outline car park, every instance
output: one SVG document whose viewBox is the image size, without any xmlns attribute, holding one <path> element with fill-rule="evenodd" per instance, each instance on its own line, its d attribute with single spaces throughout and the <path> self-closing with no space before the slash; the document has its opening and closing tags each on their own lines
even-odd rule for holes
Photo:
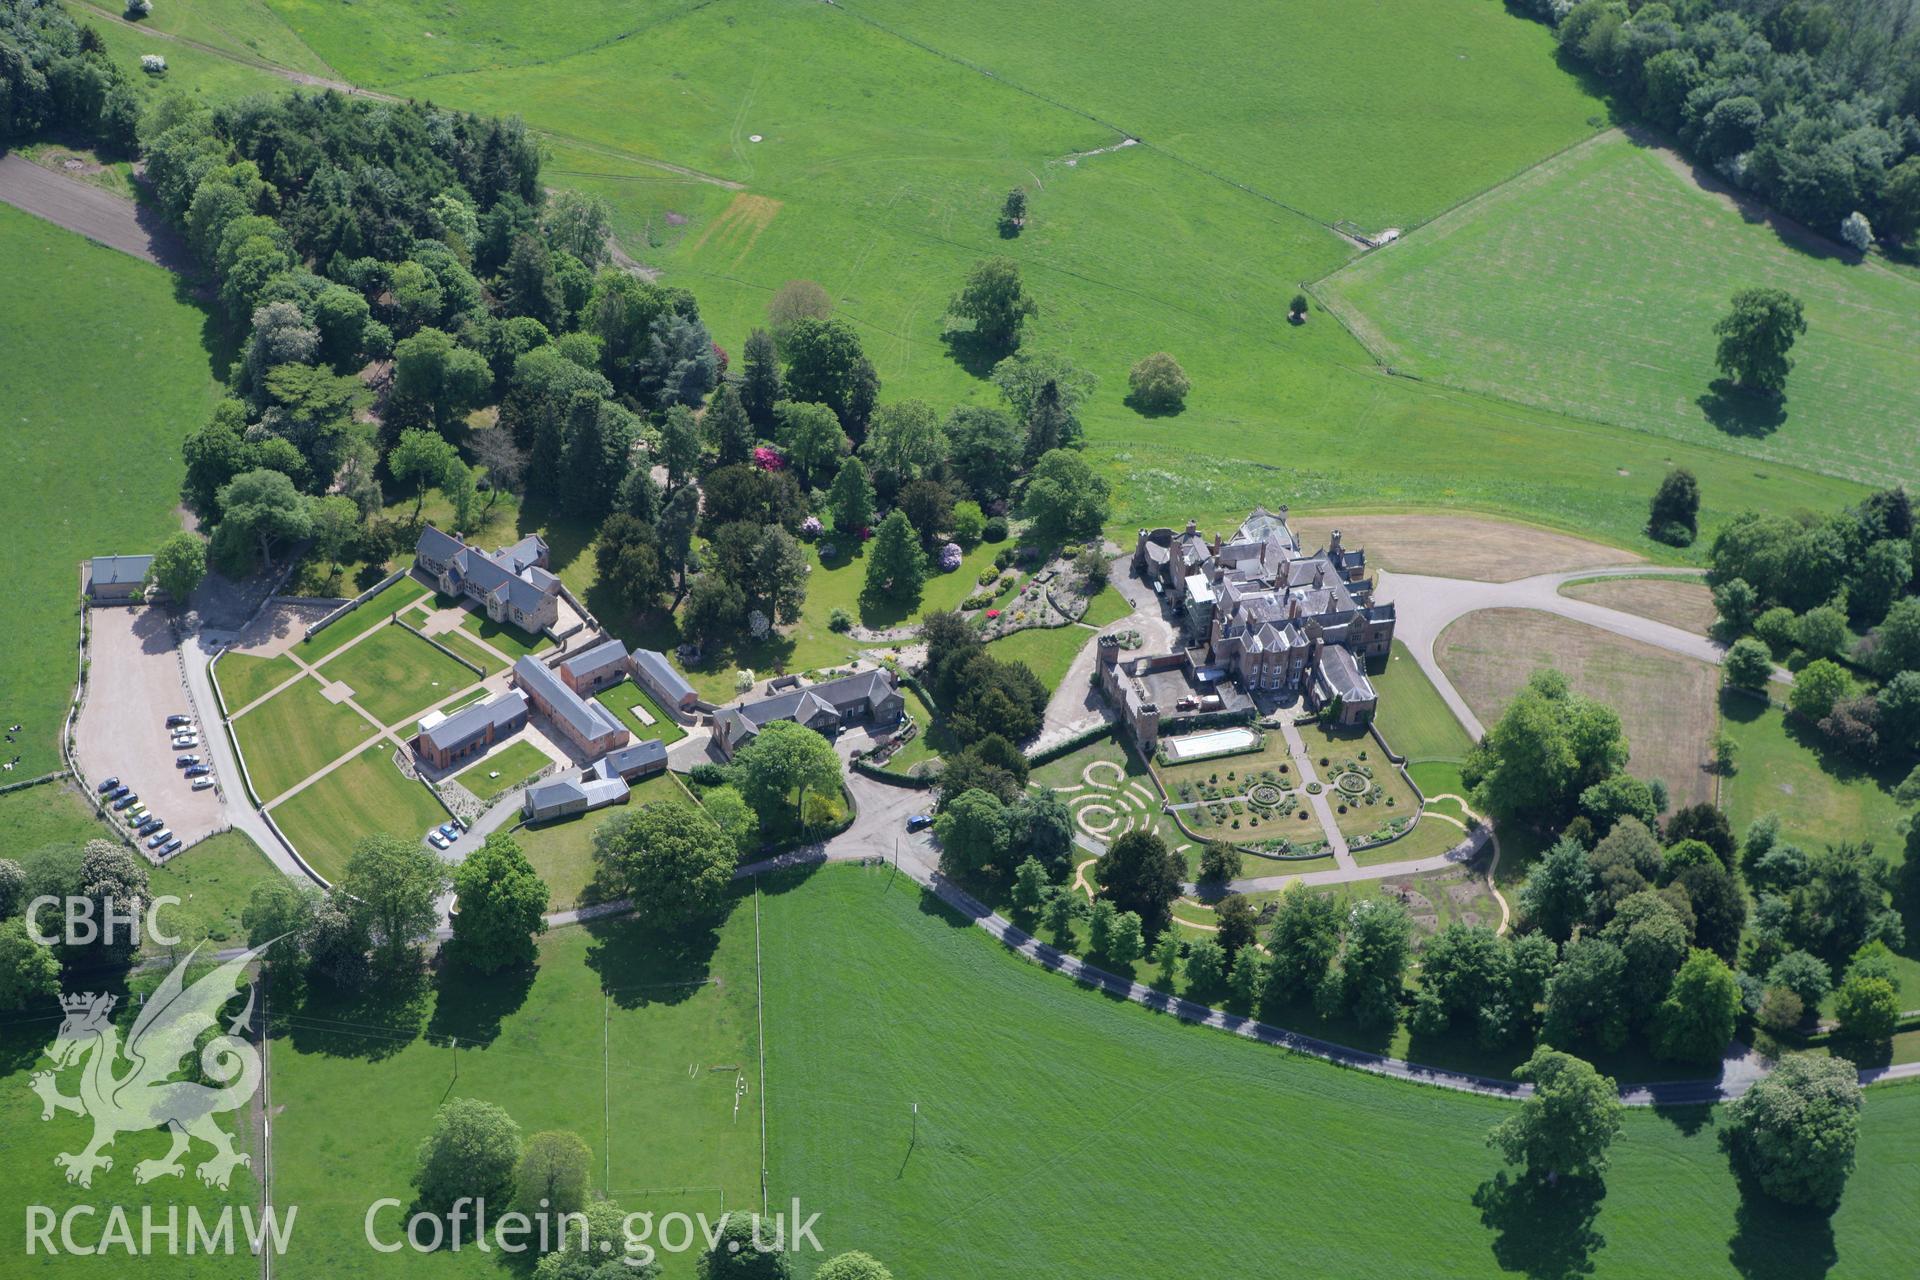
<svg viewBox="0 0 1920 1280">
<path fill-rule="evenodd" d="M 114 791 L 120 787 L 120 779 L 116 777 L 109 777 L 98 784 L 97 791 L 104 795 Z"/>
<path fill-rule="evenodd" d="M 163 827 L 159 832 L 148 838 L 147 842 L 149 849 L 157 849 L 173 837 L 171 831 Z"/>
</svg>

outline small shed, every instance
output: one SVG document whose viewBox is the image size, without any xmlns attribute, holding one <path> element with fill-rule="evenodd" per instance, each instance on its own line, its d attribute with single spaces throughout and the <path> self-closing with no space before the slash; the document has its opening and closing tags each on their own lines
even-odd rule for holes
<svg viewBox="0 0 1920 1280">
<path fill-rule="evenodd" d="M 152 555 L 109 555 L 93 557 L 86 565 L 84 593 L 91 602 L 104 604 L 128 603 L 142 598 L 153 559 Z"/>
</svg>

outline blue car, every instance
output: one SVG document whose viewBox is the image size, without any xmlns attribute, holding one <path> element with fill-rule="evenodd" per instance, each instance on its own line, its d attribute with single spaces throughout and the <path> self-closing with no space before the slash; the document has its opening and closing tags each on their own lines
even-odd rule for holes
<svg viewBox="0 0 1920 1280">
<path fill-rule="evenodd" d="M 98 784 L 98 792 L 103 795 L 113 792 L 120 787 L 120 780 L 116 777 L 111 777 L 104 780 Z"/>
<path fill-rule="evenodd" d="M 906 828 L 909 833 L 917 832 L 926 829 L 932 825 L 933 821 L 932 817 L 926 814 L 914 814 L 908 818 Z"/>
<path fill-rule="evenodd" d="M 112 807 L 117 811 L 125 810 L 136 802 L 138 798 L 136 794 L 129 793 L 114 802 Z"/>
</svg>

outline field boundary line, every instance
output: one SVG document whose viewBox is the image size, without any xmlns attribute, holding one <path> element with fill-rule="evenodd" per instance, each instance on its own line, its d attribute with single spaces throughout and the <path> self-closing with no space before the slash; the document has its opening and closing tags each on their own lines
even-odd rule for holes
<svg viewBox="0 0 1920 1280">
<path fill-rule="evenodd" d="M 767 1123 L 765 1042 L 760 910 L 760 891 L 757 874 L 754 878 L 756 997 L 756 1010 L 758 1031 L 759 1089 L 762 1213 L 763 1218 L 767 1215 L 769 1204 L 769 1183 L 767 1149 Z"/>
<path fill-rule="evenodd" d="M 841 0 L 825 0 L 829 6 L 887 35 L 1055 108 L 1094 123 L 1207 177 L 1310 222 L 1350 245 L 1354 242 L 1337 230 L 1334 224 L 1238 180 L 1156 144 L 1132 130 L 1010 78 L 997 71 L 898 30 L 847 5 Z"/>
</svg>

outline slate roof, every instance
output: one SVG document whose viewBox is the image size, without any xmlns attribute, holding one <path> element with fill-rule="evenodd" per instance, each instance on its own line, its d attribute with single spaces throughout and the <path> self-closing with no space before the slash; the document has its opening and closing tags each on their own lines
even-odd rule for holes
<svg viewBox="0 0 1920 1280">
<path fill-rule="evenodd" d="M 152 555 L 110 555 L 94 557 L 90 562 L 92 583 L 96 586 L 140 586 L 145 580 L 153 559 Z"/>
<path fill-rule="evenodd" d="M 594 740 L 620 730 L 624 727 L 599 703 L 583 698 L 563 683 L 555 672 L 530 654 L 517 660 L 513 669 L 518 683 L 550 708 L 550 714 L 564 723 L 582 740 Z"/>
<path fill-rule="evenodd" d="M 695 692 L 683 675 L 672 666 L 664 654 L 650 649 L 635 648 L 629 655 L 636 675 L 640 675 L 652 691 L 676 706 Z"/>
<path fill-rule="evenodd" d="M 805 721 L 824 709 L 838 715 L 849 708 L 864 704 L 869 711 L 896 691 L 891 679 L 884 670 L 874 670 L 840 678 L 735 707 L 724 708 L 716 717 L 734 725 L 736 740 L 752 735 L 765 725 L 780 720 Z"/>
<path fill-rule="evenodd" d="M 604 776 L 625 775 L 663 763 L 667 760 L 667 749 L 665 743 L 656 739 L 643 739 L 628 746 L 610 752 L 595 764 L 595 769 Z"/>
<path fill-rule="evenodd" d="M 1347 649 L 1330 645 L 1322 648 L 1319 665 L 1320 680 L 1335 694 L 1348 701 L 1362 701 L 1376 698 L 1375 691 L 1353 656 Z"/>
<path fill-rule="evenodd" d="M 500 729 L 526 714 L 526 697 L 519 690 L 510 690 L 492 699 L 469 705 L 421 731 L 421 737 L 436 750 L 451 751 L 483 734 L 490 727 Z"/>
<path fill-rule="evenodd" d="M 575 653 L 560 664 L 560 670 L 576 678 L 590 677 L 610 667 L 623 664 L 627 656 L 625 645 L 616 638 L 610 638 L 600 643 Z"/>
<path fill-rule="evenodd" d="M 435 561 L 446 562 L 465 547 L 458 539 L 429 524 L 423 528 L 416 544 L 416 555 L 424 555 Z"/>
</svg>

